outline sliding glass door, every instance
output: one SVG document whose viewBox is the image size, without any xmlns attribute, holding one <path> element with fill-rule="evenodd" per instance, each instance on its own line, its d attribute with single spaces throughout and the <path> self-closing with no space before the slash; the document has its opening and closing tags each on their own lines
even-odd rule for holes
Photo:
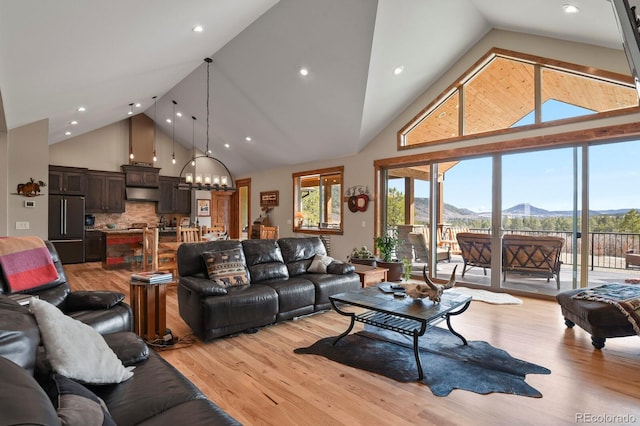
<svg viewBox="0 0 640 426">
<path fill-rule="evenodd" d="M 558 291 L 574 288 L 579 270 L 573 254 L 579 255 L 578 232 L 580 228 L 579 207 L 581 202 L 579 157 L 581 148 L 568 148 L 534 151 L 503 155 L 501 171 L 502 233 L 502 278 L 501 287 L 534 293 L 554 294 Z"/>
<path fill-rule="evenodd" d="M 588 253 L 586 257 L 589 273 L 589 286 L 612 282 L 623 282 L 627 280 L 640 280 L 640 213 L 638 209 L 640 205 L 640 173 L 638 169 L 638 160 L 640 156 L 640 141 L 630 141 L 626 142 L 595 145 L 589 146 L 589 222 Z"/>
<path fill-rule="evenodd" d="M 491 256 L 492 204 L 492 156 L 448 162 L 438 163 L 439 174 L 438 178 L 439 202 L 435 207 L 439 219 L 438 224 L 439 238 L 437 243 L 440 250 L 447 250 L 451 253 L 449 262 L 439 261 L 439 270 L 437 275 L 442 278 L 448 277 L 457 264 L 457 277 L 467 282 L 484 286 L 490 286 L 492 277 Z"/>
<path fill-rule="evenodd" d="M 527 151 L 472 158 L 456 158 L 432 164 L 428 163 L 384 169 L 386 230 L 397 230 L 402 240 L 397 256 L 411 259 L 415 271 L 427 265 L 432 276 L 446 279 L 457 265 L 457 280 L 472 285 L 552 296 L 560 291 L 609 282 L 640 281 L 640 174 L 637 170 L 637 160 L 640 156 L 640 141 L 591 144 L 584 143 L 569 147 Z M 420 245 L 411 234 L 425 234 Z"/>
</svg>

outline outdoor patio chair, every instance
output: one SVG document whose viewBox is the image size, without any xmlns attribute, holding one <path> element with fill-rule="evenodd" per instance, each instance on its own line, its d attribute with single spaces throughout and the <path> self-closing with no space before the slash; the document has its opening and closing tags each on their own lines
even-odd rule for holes
<svg viewBox="0 0 640 426">
<path fill-rule="evenodd" d="M 473 267 L 482 267 L 483 269 L 484 275 L 486 275 L 486 268 L 491 268 L 491 235 L 477 233 L 463 232 L 457 234 L 457 238 L 464 264 L 463 270 L 461 275 L 463 278 L 467 270 Z"/>
<path fill-rule="evenodd" d="M 547 278 L 548 283 L 551 278 L 555 278 L 558 291 L 560 288 L 560 269 L 561 263 L 560 256 L 565 240 L 561 237 L 506 234 L 502 238 L 503 244 L 503 278 L 506 282 L 507 272 L 523 273 L 533 275 L 539 275 Z"/>
<path fill-rule="evenodd" d="M 412 244 L 414 252 L 414 261 L 421 262 L 422 265 L 429 263 L 429 253 L 428 242 L 426 234 L 421 232 L 411 232 L 408 234 L 409 242 Z M 442 248 L 438 247 L 436 254 L 436 262 L 445 261 L 450 261 L 450 253 L 449 248 Z M 420 266 L 420 270 L 422 270 L 422 266 Z"/>
</svg>

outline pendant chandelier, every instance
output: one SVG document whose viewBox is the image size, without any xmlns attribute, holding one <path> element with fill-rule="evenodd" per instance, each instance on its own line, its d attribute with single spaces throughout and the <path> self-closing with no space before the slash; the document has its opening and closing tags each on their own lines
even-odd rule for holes
<svg viewBox="0 0 640 426">
<path fill-rule="evenodd" d="M 235 191 L 234 181 L 228 168 L 222 161 L 212 156 L 212 152 L 209 145 L 210 141 L 209 135 L 210 119 L 210 65 L 212 62 L 212 58 L 205 58 L 207 74 L 206 117 L 206 149 L 204 155 L 196 155 L 195 146 L 195 125 L 196 117 L 192 116 L 192 157 L 183 167 L 180 173 L 180 177 L 183 178 L 182 182 L 178 185 L 178 189 L 185 190 L 229 191 Z"/>
</svg>

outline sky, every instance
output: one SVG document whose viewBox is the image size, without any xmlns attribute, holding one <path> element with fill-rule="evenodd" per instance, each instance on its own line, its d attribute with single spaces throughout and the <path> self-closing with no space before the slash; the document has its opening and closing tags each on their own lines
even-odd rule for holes
<svg viewBox="0 0 640 426">
<path fill-rule="evenodd" d="M 503 180 L 502 207 L 506 209 L 521 203 L 528 203 L 536 207 L 552 211 L 561 210 L 565 211 L 573 209 L 573 164 L 574 148 L 562 148 L 528 153 L 509 154 L 502 157 Z M 589 150 L 589 180 L 590 210 L 640 208 L 640 140 L 591 146 Z M 444 202 L 459 208 L 467 208 L 475 212 L 489 212 L 491 208 L 491 157 L 462 160 L 444 175 Z M 588 110 L 555 101 L 547 101 L 543 109 L 543 121 L 592 113 Z M 428 182 L 416 181 L 415 197 L 429 197 Z M 531 113 L 513 126 L 532 123 Z M 581 164 L 581 148 L 576 148 L 579 169 Z M 403 192 L 404 187 L 391 185 Z"/>
</svg>

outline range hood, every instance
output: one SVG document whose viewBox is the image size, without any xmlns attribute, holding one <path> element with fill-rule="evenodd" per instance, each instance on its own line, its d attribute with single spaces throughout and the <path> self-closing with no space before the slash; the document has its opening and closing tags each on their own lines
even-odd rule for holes
<svg viewBox="0 0 640 426">
<path fill-rule="evenodd" d="M 125 187 L 126 195 L 126 201 L 148 201 L 155 202 L 159 201 L 160 196 L 160 192 L 158 188 L 134 187 Z"/>
<path fill-rule="evenodd" d="M 160 200 L 159 179 L 159 168 L 137 165 L 122 165 L 121 167 L 125 174 L 125 192 L 127 201 L 149 201 L 156 202 Z"/>
</svg>

